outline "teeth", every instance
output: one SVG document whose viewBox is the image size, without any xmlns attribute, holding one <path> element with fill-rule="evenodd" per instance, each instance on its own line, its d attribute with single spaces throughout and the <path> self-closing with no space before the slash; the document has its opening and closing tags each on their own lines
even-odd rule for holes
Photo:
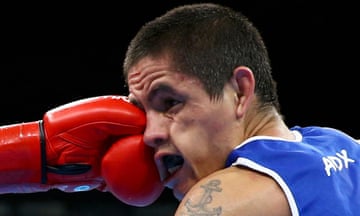
<svg viewBox="0 0 360 216">
<path fill-rule="evenodd" d="M 168 172 L 171 174 L 175 173 L 175 172 L 181 168 L 181 165 L 177 165 L 177 166 L 172 167 L 168 169 Z"/>
<path fill-rule="evenodd" d="M 162 158 L 162 161 L 167 171 L 166 175 L 169 176 L 173 174 L 181 168 L 184 162 L 184 160 L 181 156 L 175 155 L 167 155 Z"/>
</svg>

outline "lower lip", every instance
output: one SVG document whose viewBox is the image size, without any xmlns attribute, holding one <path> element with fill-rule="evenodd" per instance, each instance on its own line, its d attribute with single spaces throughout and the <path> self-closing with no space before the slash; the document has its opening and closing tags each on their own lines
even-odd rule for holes
<svg viewBox="0 0 360 216">
<path fill-rule="evenodd" d="M 163 184 L 167 187 L 171 189 L 173 189 L 176 181 L 176 177 L 182 168 L 182 167 L 180 168 L 165 179 L 164 178 Z"/>
</svg>

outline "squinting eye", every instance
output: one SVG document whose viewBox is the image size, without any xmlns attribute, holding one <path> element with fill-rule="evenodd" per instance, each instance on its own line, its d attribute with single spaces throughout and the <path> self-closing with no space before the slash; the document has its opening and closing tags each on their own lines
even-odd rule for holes
<svg viewBox="0 0 360 216">
<path fill-rule="evenodd" d="M 164 110 L 168 110 L 172 108 L 174 106 L 180 103 L 180 101 L 172 99 L 173 98 L 167 98 L 169 99 L 165 99 L 163 102 L 163 104 Z"/>
</svg>

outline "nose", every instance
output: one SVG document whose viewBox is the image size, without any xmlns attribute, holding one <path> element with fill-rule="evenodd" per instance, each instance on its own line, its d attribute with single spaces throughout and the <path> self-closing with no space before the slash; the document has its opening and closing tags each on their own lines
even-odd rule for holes
<svg viewBox="0 0 360 216">
<path fill-rule="evenodd" d="M 146 113 L 147 122 L 146 127 L 144 133 L 144 140 L 145 144 L 153 148 L 158 148 L 159 146 L 165 144 L 168 139 L 169 133 L 168 135 L 168 130 L 166 118 L 160 114 L 156 113 L 155 113 L 150 112 Z"/>
</svg>

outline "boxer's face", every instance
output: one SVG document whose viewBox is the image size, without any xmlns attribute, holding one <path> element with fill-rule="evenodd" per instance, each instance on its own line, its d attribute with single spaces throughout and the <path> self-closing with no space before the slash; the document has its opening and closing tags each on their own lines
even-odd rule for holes
<svg viewBox="0 0 360 216">
<path fill-rule="evenodd" d="M 230 85 L 226 85 L 222 100 L 211 100 L 198 80 L 175 71 L 165 59 L 156 59 L 144 58 L 129 71 L 128 83 L 129 83 L 130 100 L 146 112 L 147 122 L 144 138 L 145 143 L 155 149 L 155 158 L 160 174 L 165 185 L 173 190 L 175 197 L 181 200 L 186 192 L 201 178 L 224 167 L 227 156 L 234 146 L 238 144 L 236 138 L 239 126 L 236 116 L 236 103 L 234 99 L 234 91 Z"/>
</svg>

